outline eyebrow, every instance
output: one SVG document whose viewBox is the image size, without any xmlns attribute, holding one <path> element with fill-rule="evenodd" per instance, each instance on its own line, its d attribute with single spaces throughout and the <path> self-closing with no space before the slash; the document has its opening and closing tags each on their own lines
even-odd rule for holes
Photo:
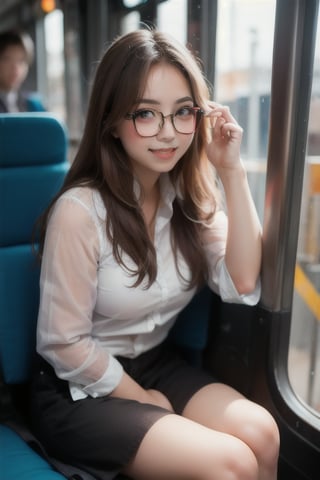
<svg viewBox="0 0 320 480">
<path fill-rule="evenodd" d="M 153 105 L 160 105 L 160 102 L 157 101 L 153 99 L 149 99 L 143 98 L 142 99 L 138 99 L 136 103 L 135 101 L 135 104 L 145 103 Z M 185 96 L 175 101 L 175 104 L 180 104 L 185 102 L 188 101 L 194 102 L 193 98 L 189 96 Z"/>
</svg>

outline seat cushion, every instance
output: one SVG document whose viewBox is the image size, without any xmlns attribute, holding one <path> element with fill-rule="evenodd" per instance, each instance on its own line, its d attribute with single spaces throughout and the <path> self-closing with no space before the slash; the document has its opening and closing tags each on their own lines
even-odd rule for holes
<svg viewBox="0 0 320 480">
<path fill-rule="evenodd" d="M 0 424 L 0 467 L 1 477 L 4 480 L 61 480 L 66 479 L 61 474 L 53 470 L 53 468 L 42 458 L 35 452 L 12 430 L 6 426 Z"/>
</svg>

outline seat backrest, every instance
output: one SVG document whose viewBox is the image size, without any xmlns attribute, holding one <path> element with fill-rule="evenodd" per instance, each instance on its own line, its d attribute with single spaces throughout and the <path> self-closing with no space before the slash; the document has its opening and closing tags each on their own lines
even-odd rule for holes
<svg viewBox="0 0 320 480">
<path fill-rule="evenodd" d="M 34 224 L 61 186 L 68 168 L 67 153 L 67 136 L 65 127 L 59 120 L 49 113 L 20 113 L 18 114 L 0 114 L 0 369 L 6 384 L 17 384 L 26 382 L 29 376 L 32 358 L 35 348 L 35 334 L 39 296 L 39 267 L 32 245 Z"/>
</svg>

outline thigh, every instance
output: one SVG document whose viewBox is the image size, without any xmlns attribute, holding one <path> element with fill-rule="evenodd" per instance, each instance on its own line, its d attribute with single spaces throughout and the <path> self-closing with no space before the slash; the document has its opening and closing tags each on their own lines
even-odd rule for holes
<svg viewBox="0 0 320 480">
<path fill-rule="evenodd" d="M 231 387 L 221 383 L 216 383 L 205 386 L 197 392 L 193 396 L 186 405 L 182 413 L 184 416 L 210 428 L 228 433 L 233 435 L 237 434 L 238 430 L 242 430 L 244 424 L 251 425 L 249 424 L 262 422 L 264 418 L 272 419 L 270 413 L 263 407 L 249 400 L 240 393 Z"/>
<path fill-rule="evenodd" d="M 270 413 L 263 407 L 249 400 L 232 388 L 226 385 L 219 383 L 215 383 L 204 387 L 193 396 L 186 405 L 183 412 L 184 416 L 212 429 L 232 435 L 240 439 L 248 445 L 261 463 L 263 458 L 268 463 L 274 462 L 278 455 L 279 445 L 279 433 L 277 425 Z"/>
<path fill-rule="evenodd" d="M 258 480 L 258 469 L 256 460 L 250 448 L 238 439 L 226 434 L 214 431 L 197 423 L 178 415 L 172 414 L 158 420 L 150 429 L 145 436 L 133 461 L 123 471 L 132 478 L 140 480 L 183 480 L 187 479 L 198 480 L 220 480 L 224 478 L 236 478 L 250 480 Z"/>
</svg>

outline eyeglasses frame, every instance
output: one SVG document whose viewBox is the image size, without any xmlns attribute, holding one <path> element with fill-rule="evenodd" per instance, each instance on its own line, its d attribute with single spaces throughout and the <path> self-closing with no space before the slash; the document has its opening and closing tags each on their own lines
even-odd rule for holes
<svg viewBox="0 0 320 480">
<path fill-rule="evenodd" d="M 162 129 L 164 125 L 166 118 L 171 117 L 171 122 L 173 127 L 177 133 L 185 135 L 189 135 L 195 132 L 199 124 L 200 118 L 201 120 L 201 115 L 205 115 L 207 113 L 199 107 L 186 107 L 196 112 L 196 116 L 195 127 L 193 131 L 189 133 L 179 132 L 176 127 L 174 123 L 174 118 L 177 113 L 171 113 L 165 116 L 162 112 L 152 108 L 142 108 L 135 111 L 131 113 L 126 113 L 125 119 L 132 120 L 137 134 L 144 138 L 150 138 L 158 135 Z M 150 135 L 142 135 L 139 133 L 135 122 L 137 114 L 144 110 L 150 110 L 158 113 L 161 115 L 162 119 L 159 125 L 159 129 L 156 134 Z"/>
</svg>

